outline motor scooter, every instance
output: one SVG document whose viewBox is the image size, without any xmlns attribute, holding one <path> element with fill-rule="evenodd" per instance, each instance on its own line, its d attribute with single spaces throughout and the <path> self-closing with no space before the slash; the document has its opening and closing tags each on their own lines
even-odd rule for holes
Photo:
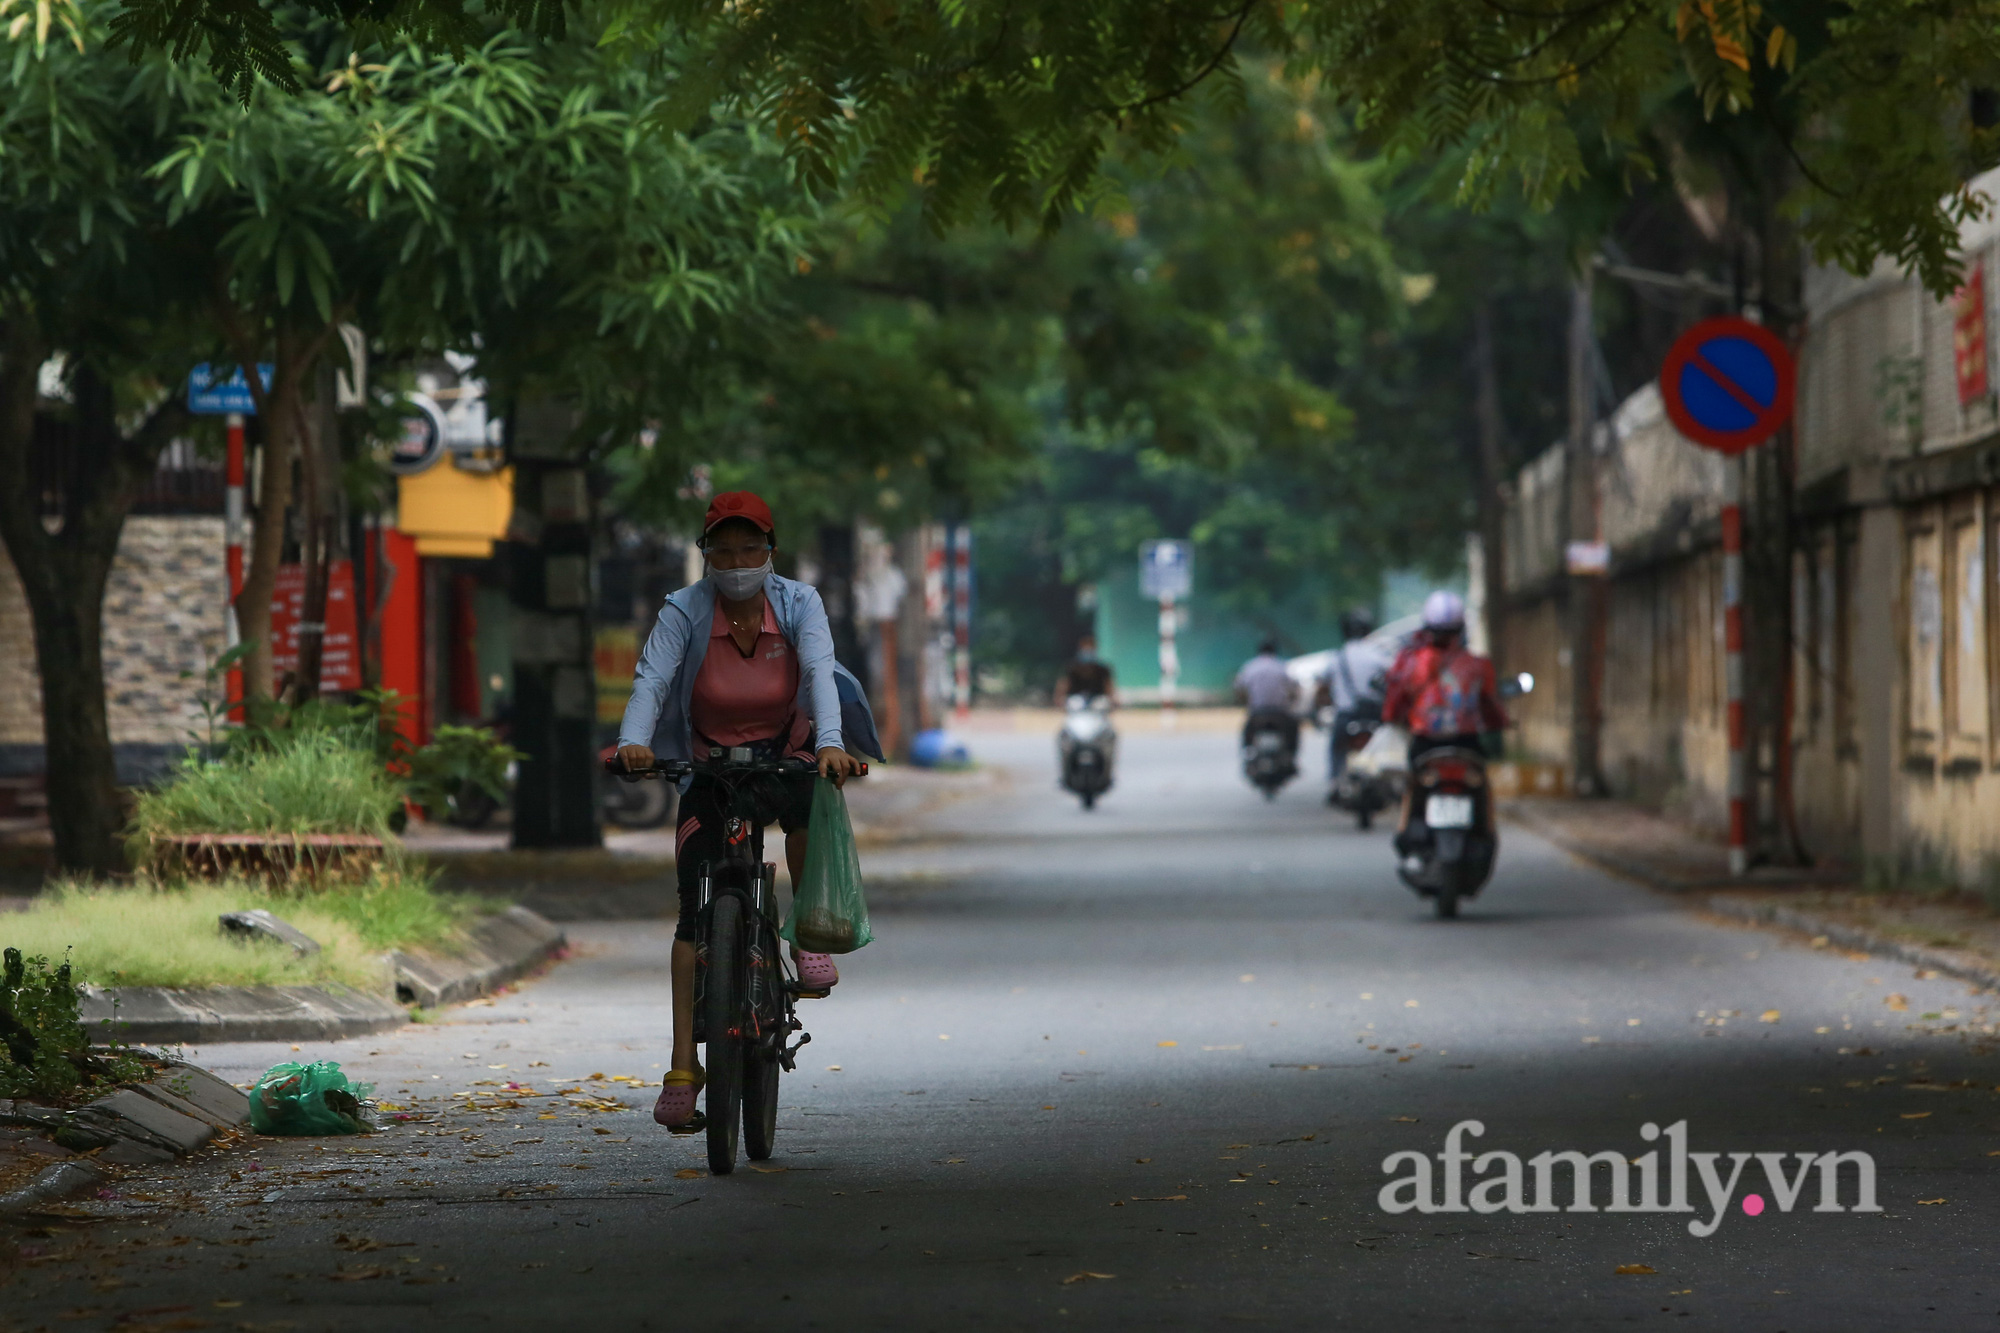
<svg viewBox="0 0 2000 1333">
<path fill-rule="evenodd" d="M 1267 800 L 1275 800 L 1278 793 L 1298 772 L 1296 756 L 1297 723 L 1286 714 L 1274 711 L 1261 711 L 1251 715 L 1246 726 L 1241 752 L 1244 777 L 1262 791 Z"/>
<path fill-rule="evenodd" d="M 1375 737 L 1384 730 L 1378 706 L 1370 711 L 1340 714 L 1325 710 L 1330 717 L 1326 725 L 1340 728 L 1332 742 L 1345 750 L 1347 759 L 1329 794 L 1329 804 L 1354 814 L 1360 830 L 1370 829 L 1374 815 L 1399 803 L 1404 773 L 1403 751 L 1391 745 L 1370 748 Z M 1365 763 L 1361 758 L 1365 751 L 1369 757 Z"/>
<path fill-rule="evenodd" d="M 1421 753 L 1409 774 L 1411 808 L 1409 826 L 1397 839 L 1398 876 L 1420 895 L 1431 898 L 1438 919 L 1456 918 L 1461 900 L 1475 896 L 1491 876 L 1498 846 L 1485 753 L 1471 748 L 1442 747 Z M 1524 673 L 1500 685 L 1501 698 L 1514 698 L 1533 691 L 1533 676 Z"/>
<path fill-rule="evenodd" d="M 1106 696 L 1072 695 L 1067 699 L 1065 713 L 1058 737 L 1060 785 L 1078 796 L 1084 809 L 1091 810 L 1100 796 L 1112 786 L 1116 753 L 1117 737 L 1110 720 L 1111 702 Z"/>
<path fill-rule="evenodd" d="M 1355 813 L 1360 828 L 1368 829 L 1376 812 L 1398 806 L 1408 778 L 1408 733 L 1401 728 L 1383 723 L 1378 718 L 1352 720 L 1349 725 L 1356 728 L 1347 739 L 1355 746 L 1335 790 L 1336 804 Z"/>
</svg>

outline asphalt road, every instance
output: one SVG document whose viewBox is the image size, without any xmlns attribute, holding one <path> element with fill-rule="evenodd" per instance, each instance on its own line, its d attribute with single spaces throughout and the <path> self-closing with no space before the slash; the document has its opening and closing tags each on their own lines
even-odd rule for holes
<svg viewBox="0 0 2000 1333">
<path fill-rule="evenodd" d="M 1989 999 L 1900 965 L 1724 923 L 1584 866 L 1521 830 L 1506 833 L 1497 879 L 1457 922 L 1438 922 L 1392 877 L 1386 833 L 1359 834 L 1301 782 L 1268 805 L 1235 776 L 1231 737 L 1209 731 L 1127 736 L 1119 785 L 1092 815 L 1054 790 L 1048 736 L 980 733 L 975 750 L 1006 779 L 927 816 L 939 840 L 871 854 L 878 942 L 848 960 L 835 998 L 806 1009 L 813 1041 L 784 1089 L 779 1154 L 766 1169 L 708 1178 L 699 1140 L 670 1138 L 645 1114 L 664 1061 L 666 921 L 580 923 L 578 955 L 522 991 L 389 1036 L 298 1051 L 265 1044 L 210 1048 L 200 1058 L 240 1082 L 282 1058 L 334 1057 L 412 1117 L 370 1140 L 262 1140 L 126 1186 L 76 1220 L 21 1233 L 0 1327 L 354 1329 L 1474 1327 L 1572 1329 L 1689 1320 L 1732 1330 L 1961 1329 L 2000 1323 L 2000 1279 L 1989 1263 L 2000 1149 Z M 1439 1154 L 1449 1127 L 1470 1118 L 1485 1126 L 1469 1151 L 1648 1153 L 1640 1126 L 1685 1121 L 1691 1151 L 1728 1153 L 1866 1151 L 1876 1165 L 1879 1213 L 1819 1212 L 1816 1174 L 1787 1214 L 1752 1159 L 1711 1236 L 1689 1234 L 1715 1212 L 1691 1167 L 1691 1213 L 1570 1211 L 1569 1170 L 1556 1171 L 1558 1212 L 1385 1212 L 1378 1202 L 1390 1153 Z"/>
</svg>

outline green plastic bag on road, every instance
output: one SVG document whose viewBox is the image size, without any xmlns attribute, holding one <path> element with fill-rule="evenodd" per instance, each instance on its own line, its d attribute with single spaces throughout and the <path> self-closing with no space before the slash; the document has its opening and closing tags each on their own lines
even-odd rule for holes
<svg viewBox="0 0 2000 1333">
<path fill-rule="evenodd" d="M 373 1132 L 373 1127 L 362 1118 L 361 1100 L 372 1093 L 372 1084 L 351 1084 L 336 1062 L 322 1061 L 305 1064 L 287 1062 L 276 1065 L 259 1078 L 249 1095 L 251 1128 L 262 1134 L 277 1136 L 349 1135 Z"/>
<path fill-rule="evenodd" d="M 817 779 L 808 829 L 808 848 L 801 881 L 795 888 L 791 908 L 780 934 L 806 952 L 844 954 L 857 950 L 872 940 L 853 831 L 843 792 L 828 779 Z"/>
</svg>

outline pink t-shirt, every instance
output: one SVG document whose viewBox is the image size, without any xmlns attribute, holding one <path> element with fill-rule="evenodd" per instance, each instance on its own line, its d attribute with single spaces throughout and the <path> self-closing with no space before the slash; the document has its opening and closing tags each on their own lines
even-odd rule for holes
<svg viewBox="0 0 2000 1333">
<path fill-rule="evenodd" d="M 766 599 L 758 636 L 749 655 L 742 653 L 733 637 L 720 600 L 716 605 L 708 649 L 693 686 L 691 713 L 696 758 L 706 758 L 711 747 L 728 747 L 784 736 L 788 753 L 804 754 L 809 720 L 794 710 L 801 677 L 796 652 L 780 631 L 771 603 Z"/>
</svg>

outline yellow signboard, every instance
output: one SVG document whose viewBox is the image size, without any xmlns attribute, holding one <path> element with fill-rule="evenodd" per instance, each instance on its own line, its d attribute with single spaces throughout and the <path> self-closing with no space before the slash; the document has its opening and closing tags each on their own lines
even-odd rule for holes
<svg viewBox="0 0 2000 1333">
<path fill-rule="evenodd" d="M 398 478 L 398 530 L 414 538 L 421 556 L 490 558 L 494 541 L 505 535 L 513 514 L 512 468 L 486 473 L 469 472 L 442 462 L 421 473 Z"/>
</svg>

